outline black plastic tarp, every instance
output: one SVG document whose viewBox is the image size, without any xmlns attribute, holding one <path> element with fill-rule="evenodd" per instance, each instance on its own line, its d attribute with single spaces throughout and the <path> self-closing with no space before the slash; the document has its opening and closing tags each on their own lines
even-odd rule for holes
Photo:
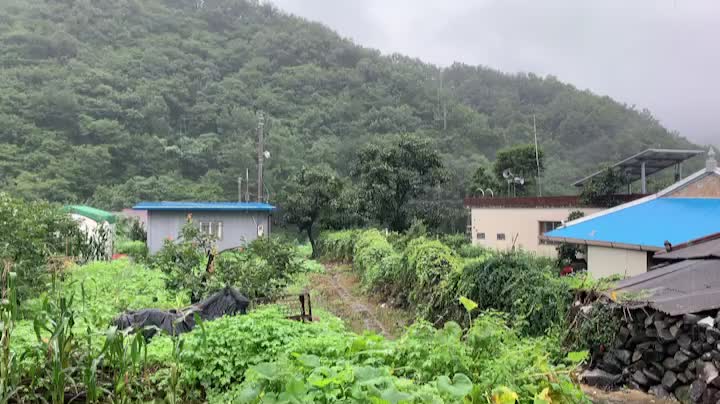
<svg viewBox="0 0 720 404">
<path fill-rule="evenodd" d="M 173 310 L 146 309 L 126 312 L 117 317 L 112 323 L 120 329 L 126 329 L 130 328 L 134 331 L 142 330 L 146 337 L 152 337 L 157 331 L 161 330 L 171 335 L 177 335 L 192 330 L 195 325 L 195 313 L 204 321 L 209 321 L 226 315 L 245 314 L 250 301 L 235 289 L 230 287 L 226 287 L 204 300 L 179 311 Z"/>
</svg>

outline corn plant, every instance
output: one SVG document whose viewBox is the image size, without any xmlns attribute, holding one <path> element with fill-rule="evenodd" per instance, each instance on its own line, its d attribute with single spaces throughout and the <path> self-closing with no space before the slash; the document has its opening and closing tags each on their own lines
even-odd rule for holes
<svg viewBox="0 0 720 404">
<path fill-rule="evenodd" d="M 119 330 L 114 326 L 109 328 L 106 334 L 106 341 L 102 351 L 107 366 L 113 370 L 113 392 L 116 402 L 125 403 L 130 401 L 132 394 L 133 382 L 140 373 L 147 358 L 147 343 L 142 333 L 131 334 L 131 330 Z"/>
<path fill-rule="evenodd" d="M 93 403 L 97 401 L 104 390 L 98 384 L 98 368 L 103 358 L 103 354 L 95 355 L 93 348 L 93 339 L 95 332 L 88 322 L 84 336 L 85 342 L 85 354 L 82 361 L 83 365 L 83 383 L 86 391 L 86 403 Z M 81 283 L 82 308 L 83 318 L 85 321 L 87 297 L 84 282 Z"/>
<path fill-rule="evenodd" d="M 179 335 L 172 336 L 173 341 L 172 362 L 170 365 L 169 388 L 167 395 L 166 401 L 171 404 L 175 404 L 179 402 L 180 374 L 181 363 L 180 360 L 184 347 L 184 342 Z"/>
<path fill-rule="evenodd" d="M 9 401 L 14 396 L 18 389 L 16 386 L 18 382 L 17 374 L 14 370 L 14 355 L 10 348 L 11 338 L 17 313 L 17 297 L 14 284 L 16 277 L 16 273 L 11 271 L 12 265 L 11 261 L 5 261 L 3 270 L 0 276 L 0 355 L 0 402 L 4 403 Z"/>
<path fill-rule="evenodd" d="M 49 374 L 50 378 L 49 389 L 52 403 L 63 403 L 67 384 L 71 383 L 75 387 L 75 382 L 72 378 L 75 368 L 73 364 L 72 357 L 76 350 L 76 342 L 73 330 L 75 323 L 75 313 L 72 308 L 73 302 L 73 296 L 67 297 L 59 293 L 54 301 L 44 298 L 42 313 L 33 320 L 33 326 L 38 342 L 47 348 Z M 43 337 L 43 333 L 51 335 L 47 338 Z"/>
</svg>

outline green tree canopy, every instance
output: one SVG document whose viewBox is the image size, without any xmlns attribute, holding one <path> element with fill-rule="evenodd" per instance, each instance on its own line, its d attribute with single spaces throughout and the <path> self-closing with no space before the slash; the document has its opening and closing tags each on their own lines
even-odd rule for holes
<svg viewBox="0 0 720 404">
<path fill-rule="evenodd" d="M 611 207 L 622 203 L 622 200 L 616 197 L 621 188 L 629 183 L 626 176 L 619 170 L 608 167 L 601 173 L 592 178 L 584 184 L 581 194 L 581 199 L 583 203 L 593 206 Z"/>
<path fill-rule="evenodd" d="M 468 187 L 468 193 L 471 195 L 479 195 L 485 193 L 489 189 L 497 193 L 502 187 L 495 176 L 484 166 L 479 166 L 473 175 L 470 183 Z"/>
<path fill-rule="evenodd" d="M 493 165 L 493 172 L 500 183 L 506 183 L 505 172 L 509 172 L 514 177 L 518 177 L 523 178 L 524 184 L 517 184 L 516 188 L 520 190 L 526 190 L 528 184 L 535 183 L 538 177 L 538 170 L 542 171 L 544 167 L 544 154 L 542 149 L 538 149 L 536 154 L 536 147 L 532 144 L 523 144 L 499 150 L 496 156 L 496 159 Z"/>
<path fill-rule="evenodd" d="M 126 208 L 143 199 L 236 200 L 238 179 L 248 168 L 255 179 L 256 110 L 266 113 L 266 148 L 272 155 L 265 165 L 265 182 L 273 197 L 281 199 L 286 179 L 304 166 L 328 164 L 344 179 L 350 174 L 356 150 L 396 133 L 411 133 L 434 145 L 449 175 L 439 192 L 447 199 L 460 201 L 475 170 L 482 159 L 493 160 L 498 150 L 531 141 L 533 115 L 549 172 L 543 175 L 543 188 L 558 193 L 570 192 L 570 183 L 601 164 L 648 147 L 695 148 L 686 139 L 663 128 L 651 114 L 560 82 L 557 78 L 525 74 L 505 74 L 487 67 L 456 64 L 443 68 L 397 54 L 386 56 L 348 41 L 324 26 L 281 12 L 269 3 L 250 0 L 205 0 L 200 8 L 195 0 L 5 0 L 0 10 L 0 189 L 32 199 L 89 203 L 104 209 Z M 534 164 L 522 163 L 516 170 L 531 182 L 535 175 Z"/>
<path fill-rule="evenodd" d="M 366 207 L 373 218 L 397 231 L 405 230 L 409 225 L 407 204 L 410 200 L 419 196 L 429 188 L 443 182 L 444 178 L 443 165 L 439 155 L 428 141 L 411 135 L 401 135 L 388 142 L 370 144 L 359 151 L 353 174 L 358 180 L 362 200 L 366 203 Z"/>
<path fill-rule="evenodd" d="M 343 184 L 334 171 L 328 166 L 321 165 L 316 167 L 302 169 L 288 180 L 288 188 L 283 203 L 285 220 L 289 223 L 297 225 L 300 231 L 306 233 L 311 244 L 313 257 L 317 257 L 316 241 L 317 231 L 322 222 L 328 215 L 332 215 L 334 210 L 338 209 L 338 201 L 343 188 Z"/>
</svg>

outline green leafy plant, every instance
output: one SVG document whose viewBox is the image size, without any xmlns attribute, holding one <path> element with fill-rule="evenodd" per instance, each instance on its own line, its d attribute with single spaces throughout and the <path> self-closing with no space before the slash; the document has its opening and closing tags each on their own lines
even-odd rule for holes
<svg viewBox="0 0 720 404">
<path fill-rule="evenodd" d="M 0 192 L 0 249 L 0 256 L 13 261 L 14 271 L 17 275 L 15 284 L 17 296 L 20 302 L 43 291 L 50 280 L 47 262 L 50 257 L 56 255 L 83 255 L 87 241 L 86 236 L 80 230 L 77 224 L 58 206 L 38 201 L 26 201 L 12 197 L 5 193 Z"/>
<path fill-rule="evenodd" d="M 130 257 L 137 262 L 142 262 L 146 260 L 148 256 L 148 249 L 146 243 L 143 241 L 123 241 L 116 244 L 115 248 L 117 253 L 126 254 Z"/>
<path fill-rule="evenodd" d="M 167 288 L 174 291 L 187 293 L 192 303 L 200 301 L 207 293 L 208 282 L 211 276 L 208 263 L 213 251 L 213 237 L 202 232 L 189 215 L 177 240 L 165 240 L 162 248 L 152 257 L 152 267 L 163 272 L 167 275 Z"/>
<path fill-rule="evenodd" d="M 15 358 L 15 354 L 11 349 L 12 335 L 18 315 L 17 304 L 18 306 L 15 282 L 17 278 L 17 274 L 12 271 L 12 262 L 7 260 L 3 262 L 3 268 L 0 274 L 0 402 L 9 402 L 16 394 L 19 388 L 19 380 Z"/>
</svg>

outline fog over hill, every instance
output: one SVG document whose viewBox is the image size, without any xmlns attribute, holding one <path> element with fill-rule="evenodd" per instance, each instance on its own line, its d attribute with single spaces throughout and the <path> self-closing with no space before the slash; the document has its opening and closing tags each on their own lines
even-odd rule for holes
<svg viewBox="0 0 720 404">
<path fill-rule="evenodd" d="M 720 144 L 720 124 L 716 116 L 720 107 L 720 50 L 717 43 L 720 33 L 720 2 L 709 0 L 680 1 L 674 0 L 613 0 L 590 2 L 567 0 L 532 1 L 504 0 L 456 0 L 444 2 L 425 0 L 367 0 L 360 2 L 328 0 L 272 0 L 282 9 L 323 23 L 363 45 L 377 48 L 387 53 L 398 52 L 446 67 L 456 61 L 471 64 L 481 64 L 507 72 L 531 72 L 543 75 L 551 74 L 580 88 L 585 88 L 637 107 L 650 109 L 663 125 L 697 142 Z"/>
</svg>

